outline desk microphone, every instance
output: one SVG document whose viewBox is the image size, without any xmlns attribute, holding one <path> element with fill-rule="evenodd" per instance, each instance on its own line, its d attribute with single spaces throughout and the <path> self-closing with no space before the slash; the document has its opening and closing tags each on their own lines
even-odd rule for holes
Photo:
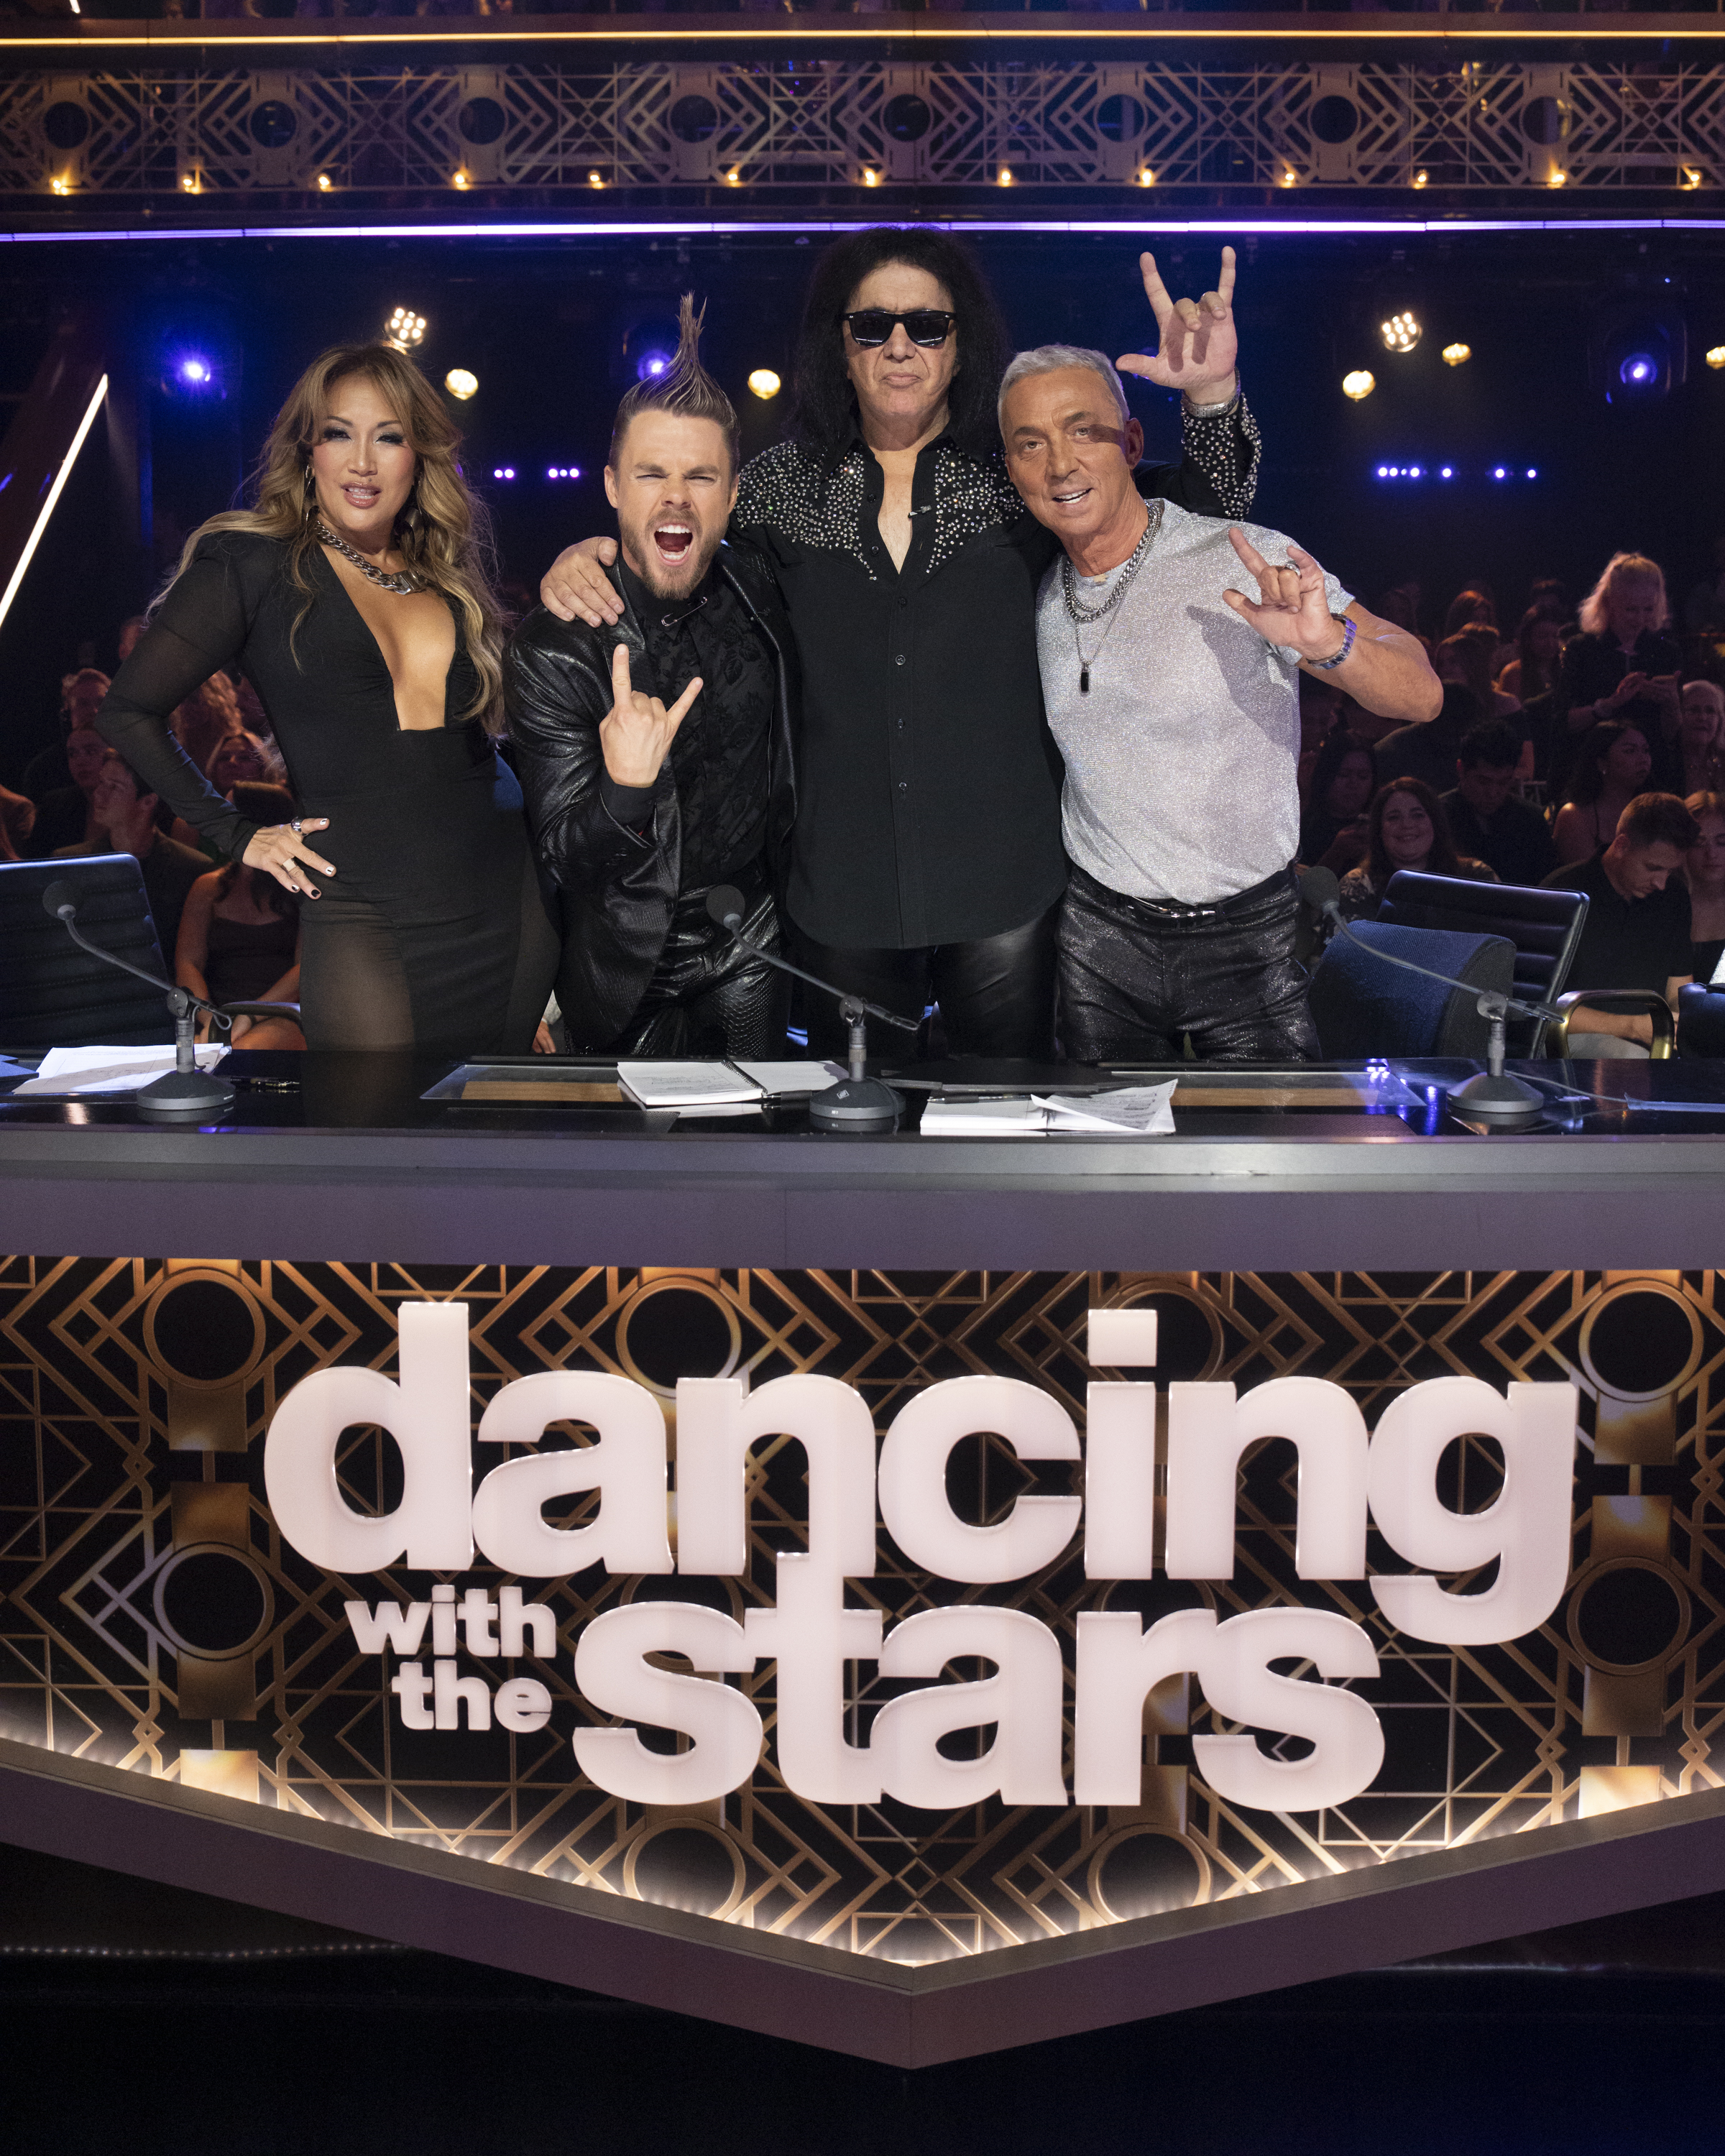
<svg viewBox="0 0 1725 2156">
<path fill-rule="evenodd" d="M 718 886 L 709 891 L 705 905 L 709 916 L 746 950 L 771 965 L 835 997 L 849 1028 L 848 1077 L 811 1097 L 809 1111 L 812 1125 L 820 1130 L 865 1133 L 892 1131 L 904 1107 L 903 1096 L 883 1081 L 866 1076 L 865 1019 L 870 1015 L 914 1034 L 918 1023 L 844 991 L 778 957 L 741 933 L 747 914 L 743 894 L 735 886 Z"/>
<path fill-rule="evenodd" d="M 1533 1120 L 1548 1103 L 1537 1088 L 1504 1070 L 1506 1015 L 1510 1014 L 1558 1021 L 1564 1014 L 1549 1004 L 1519 999 L 1497 989 L 1475 990 L 1471 984 L 1390 953 L 1356 935 L 1339 910 L 1339 880 L 1329 869 L 1302 868 L 1297 875 L 1301 901 L 1330 920 L 1338 932 L 1374 957 L 1476 995 L 1476 1009 L 1490 1021 L 1486 1072 L 1471 1078 L 1452 1096 L 1465 1114 L 1487 1122 L 1516 1123 Z"/>
<path fill-rule="evenodd" d="M 185 988 L 172 984 L 105 949 L 81 933 L 76 924 L 80 895 L 72 882 L 63 879 L 50 883 L 41 894 L 44 911 L 62 922 L 74 942 L 85 952 L 162 991 L 175 1023 L 176 1069 L 138 1091 L 135 1096 L 140 1112 L 151 1121 L 201 1121 L 225 1112 L 234 1105 L 235 1091 L 225 1081 L 198 1068 L 194 1050 L 198 1014 L 206 1012 L 223 1031 L 231 1030 L 232 1017 Z"/>
</svg>

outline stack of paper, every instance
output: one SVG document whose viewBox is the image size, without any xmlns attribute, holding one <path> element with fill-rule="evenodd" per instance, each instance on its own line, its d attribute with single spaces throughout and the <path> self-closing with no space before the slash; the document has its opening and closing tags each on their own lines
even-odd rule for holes
<svg viewBox="0 0 1725 2156">
<path fill-rule="evenodd" d="M 924 1109 L 920 1127 L 923 1136 L 1036 1136 L 1061 1133 L 1132 1137 L 1167 1134 L 1175 1128 L 1170 1104 L 1176 1081 L 1161 1085 L 1127 1088 L 1081 1097 L 1028 1096 L 995 1101 L 959 1098 L 931 1100 Z"/>
<path fill-rule="evenodd" d="M 14 1089 L 12 1098 L 37 1095 L 64 1095 L 136 1090 L 176 1069 L 176 1049 L 172 1046 L 90 1046 L 51 1050 L 44 1059 L 36 1075 Z M 195 1052 L 198 1069 L 213 1070 L 229 1051 L 225 1043 L 199 1046 Z"/>
</svg>

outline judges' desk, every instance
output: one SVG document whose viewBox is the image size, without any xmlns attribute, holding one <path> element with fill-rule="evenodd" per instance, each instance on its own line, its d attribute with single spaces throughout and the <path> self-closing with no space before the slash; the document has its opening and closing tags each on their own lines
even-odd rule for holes
<svg viewBox="0 0 1725 2156">
<path fill-rule="evenodd" d="M 422 1098 L 451 1067 L 383 1058 L 234 1055 L 223 1067 L 241 1090 L 231 1116 L 193 1132 L 147 1126 L 124 1101 L 0 1102 L 0 1240 L 13 1254 L 355 1260 L 386 1263 L 1137 1271 L 1706 1266 L 1716 1256 L 1725 1181 L 1725 1065 L 1611 1063 L 1524 1066 L 1574 1089 L 1533 1131 L 1486 1132 L 1457 1118 L 1449 1094 L 1476 1065 L 1399 1065 L 1417 1100 L 1381 1106 L 1363 1069 L 1245 1073 L 1189 1066 L 1174 1095 L 1175 1133 L 1161 1138 L 924 1138 L 915 1129 L 857 1138 L 814 1133 L 793 1104 L 737 1118 L 645 1113 L 614 1097 L 615 1067 L 547 1060 L 487 1067 L 454 1099 Z"/>
<path fill-rule="evenodd" d="M 1714 1747 L 1725 1691 L 1725 1322 L 1714 1270 L 1725 1215 L 1725 1065 L 1539 1065 L 1556 1105 L 1538 1128 L 1492 1136 L 1456 1118 L 1448 1090 L 1471 1067 L 1181 1073 L 1170 1137 L 922 1137 L 818 1136 L 796 1104 L 717 1119 L 642 1113 L 603 1066 L 533 1061 L 449 1078 L 447 1065 L 234 1055 L 235 1111 L 207 1129 L 151 1127 L 119 1101 L 0 1100 L 1 1831 L 12 1839 L 379 1934 L 907 2064 L 955 2056 L 1725 1886 L 1725 1791 Z"/>
</svg>

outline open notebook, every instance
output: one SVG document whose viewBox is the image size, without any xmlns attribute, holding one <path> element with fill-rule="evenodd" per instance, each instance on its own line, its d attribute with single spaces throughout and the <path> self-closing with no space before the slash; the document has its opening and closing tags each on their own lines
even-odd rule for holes
<svg viewBox="0 0 1725 2156">
<path fill-rule="evenodd" d="M 804 1096 L 823 1091 L 845 1075 L 842 1065 L 823 1061 L 721 1061 L 621 1060 L 616 1067 L 624 1093 L 644 1108 L 689 1110 L 752 1106 L 768 1099 Z"/>
</svg>

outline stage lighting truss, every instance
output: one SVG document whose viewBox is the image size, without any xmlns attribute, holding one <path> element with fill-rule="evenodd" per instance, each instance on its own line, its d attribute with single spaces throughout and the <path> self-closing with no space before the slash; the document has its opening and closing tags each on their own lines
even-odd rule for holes
<svg viewBox="0 0 1725 2156">
<path fill-rule="evenodd" d="M 479 71 L 462 62 L 328 68 L 316 67 L 208 68 L 149 58 L 128 70 L 21 71 L 0 80 L 0 187 L 39 198 L 63 179 L 81 198 L 244 191 L 449 190 L 453 176 L 486 189 L 884 187 L 902 182 L 996 191 L 1168 188 L 1497 192 L 1660 189 L 1688 194 L 1725 167 L 1725 63 L 1707 58 L 1553 63 L 1502 58 L 1413 62 L 1176 56 L 1137 64 L 1082 54 L 900 59 L 847 54 L 793 66 L 747 58 L 691 64 L 635 53 L 611 64 L 498 59 Z"/>
</svg>

